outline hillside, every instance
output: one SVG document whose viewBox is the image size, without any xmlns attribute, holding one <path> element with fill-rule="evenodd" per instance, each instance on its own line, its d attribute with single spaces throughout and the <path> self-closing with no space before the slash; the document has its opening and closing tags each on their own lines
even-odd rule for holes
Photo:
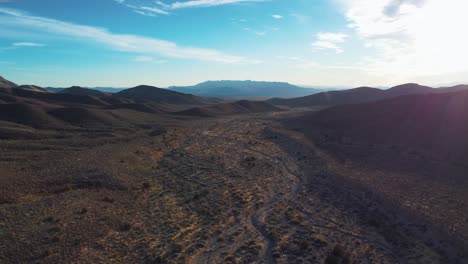
<svg viewBox="0 0 468 264">
<path fill-rule="evenodd" d="M 220 104 L 204 107 L 198 107 L 192 108 L 182 111 L 177 112 L 177 114 L 181 115 L 207 117 L 212 116 L 235 115 L 243 114 L 262 113 L 278 111 L 282 111 L 281 109 L 266 102 L 241 100 L 236 102 Z"/>
<path fill-rule="evenodd" d="M 466 241 L 468 232 L 467 215 L 468 206 L 466 189 L 468 185 L 467 173 L 468 155 L 468 90 L 454 93 L 411 95 L 374 102 L 350 105 L 335 106 L 319 111 L 302 114 L 285 120 L 284 124 L 307 137 L 335 169 L 343 177 L 375 191 L 382 197 L 386 197 L 393 203 L 400 204 L 418 214 L 419 219 L 429 219 L 439 230 L 444 230 L 462 241 Z"/>
<path fill-rule="evenodd" d="M 131 99 L 141 101 L 152 101 L 158 103 L 180 105 L 205 105 L 215 103 L 216 101 L 212 99 L 204 98 L 192 95 L 155 87 L 143 85 L 125 90 L 112 95 L 113 97 Z"/>
<path fill-rule="evenodd" d="M 13 88 L 17 86 L 16 84 L 12 82 L 7 80 L 0 76 L 0 88 Z"/>
<path fill-rule="evenodd" d="M 320 89 L 304 88 L 293 85 L 283 82 L 268 82 L 246 81 L 208 81 L 193 86 L 179 87 L 174 86 L 169 88 L 170 90 L 197 95 L 197 96 L 214 97 L 233 97 L 237 98 L 262 97 L 264 98 L 279 97 L 289 98 L 308 95 L 317 93 L 321 91 Z"/>
<path fill-rule="evenodd" d="M 83 95 L 99 97 L 107 97 L 111 95 L 108 93 L 97 90 L 86 88 L 76 86 L 72 86 L 74 87 L 67 88 L 60 91 L 58 92 L 64 94 Z"/>
<path fill-rule="evenodd" d="M 36 92 L 48 93 L 49 91 L 44 88 L 38 86 L 32 85 L 21 85 L 14 88 L 19 89 L 20 89 Z"/>
<path fill-rule="evenodd" d="M 460 85 L 461 86 L 438 88 L 433 88 L 412 83 L 400 85 L 385 90 L 367 87 L 363 87 L 346 90 L 325 92 L 313 95 L 303 97 L 288 99 L 274 98 L 268 101 L 273 104 L 294 107 L 326 106 L 349 104 L 354 104 L 374 101 L 398 97 L 401 96 L 416 94 L 421 94 L 442 93 L 459 91 L 468 89 L 468 86 Z"/>
<path fill-rule="evenodd" d="M 91 87 L 93 88 L 88 88 L 90 89 L 100 91 L 106 93 L 116 93 L 124 90 L 127 88 L 122 88 L 104 87 Z M 62 91 L 68 88 L 51 87 L 47 87 L 46 89 L 51 92 L 55 92 L 57 93 Z"/>
<path fill-rule="evenodd" d="M 376 98 L 381 98 L 382 95 L 380 90 L 375 88 L 365 87 L 362 87 L 353 89 L 341 91 L 331 91 L 303 97 L 289 99 L 273 98 L 267 102 L 277 105 L 281 105 L 293 107 L 321 106 L 324 105 L 336 105 L 341 104 L 356 103 L 369 101 L 376 100 Z"/>
<path fill-rule="evenodd" d="M 438 152 L 443 151 L 453 157 L 462 155 L 468 160 L 468 112 L 468 91 L 440 94 L 411 95 L 370 103 L 338 106 L 327 109 L 303 118 L 310 126 L 322 129 L 361 141 L 376 144 L 404 145 L 433 150 Z"/>
</svg>

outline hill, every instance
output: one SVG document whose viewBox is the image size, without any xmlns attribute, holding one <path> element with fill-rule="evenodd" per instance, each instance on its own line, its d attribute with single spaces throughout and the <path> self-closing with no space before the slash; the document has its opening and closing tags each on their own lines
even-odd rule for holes
<svg viewBox="0 0 468 264">
<path fill-rule="evenodd" d="M 6 104 L 0 104 L 0 120 L 9 122 L 14 123 L 21 124 L 37 128 L 46 127 L 57 127 L 59 122 L 49 115 L 47 114 L 47 110 L 42 106 L 23 103 L 8 103 Z"/>
<path fill-rule="evenodd" d="M 170 90 L 202 96 L 209 97 L 235 97 L 239 98 L 242 97 L 246 98 L 253 97 L 261 97 L 265 98 L 280 97 L 288 98 L 308 95 L 317 93 L 324 90 L 308 88 L 303 88 L 283 82 L 268 82 L 246 81 L 208 81 L 192 86 L 180 87 L 174 86 L 169 88 Z"/>
<path fill-rule="evenodd" d="M 90 89 L 100 91 L 106 93 L 116 93 L 124 90 L 127 88 L 122 88 L 104 87 L 91 87 L 93 88 L 88 88 Z M 51 87 L 47 87 L 46 89 L 51 92 L 55 92 L 57 93 L 62 91 L 68 88 Z"/>
<path fill-rule="evenodd" d="M 461 91 L 468 90 L 468 85 L 462 84 L 458 85 L 457 85 L 449 87 L 444 87 L 440 88 L 435 91 L 437 93 L 455 92 Z"/>
<path fill-rule="evenodd" d="M 196 96 L 190 94 L 186 94 L 178 92 L 145 85 L 135 87 L 113 94 L 113 97 L 131 99 L 139 101 L 152 101 L 158 103 L 180 105 L 203 105 L 212 104 L 218 101 L 215 100 Z"/>
<path fill-rule="evenodd" d="M 18 86 L 16 84 L 12 82 L 7 80 L 0 76 L 0 88 L 13 88 Z"/>
<path fill-rule="evenodd" d="M 2 88 L 4 89 L 0 89 L 0 97 L 8 97 L 10 102 L 19 100 L 24 101 L 40 103 L 63 104 L 72 104 L 99 105 L 107 105 L 107 102 L 97 97 L 85 95 L 78 95 L 62 93 L 53 93 L 33 91 L 29 89 L 8 89 Z"/>
<path fill-rule="evenodd" d="M 197 107 L 178 112 L 176 113 L 180 115 L 208 117 L 209 116 L 235 115 L 242 114 L 261 113 L 277 111 L 281 111 L 281 109 L 266 102 L 258 101 L 254 101 L 242 100 L 236 102 L 220 104 L 204 107 Z"/>
<path fill-rule="evenodd" d="M 48 93 L 49 91 L 44 88 L 38 86 L 32 85 L 21 85 L 13 88 L 17 89 L 21 89 L 36 92 Z"/>
<path fill-rule="evenodd" d="M 58 92 L 64 94 L 83 95 L 99 97 L 107 97 L 111 95 L 108 93 L 97 90 L 86 88 L 76 86 L 72 86 L 74 87 L 67 88 L 60 91 Z"/>
<path fill-rule="evenodd" d="M 375 88 L 365 87 L 361 87 L 348 90 L 338 91 L 331 91 L 303 97 L 289 99 L 273 98 L 267 102 L 277 105 L 281 105 L 293 107 L 321 106 L 324 105 L 334 105 L 352 103 L 357 103 L 369 101 L 376 100 L 376 98 L 381 98 L 381 90 Z"/>
<path fill-rule="evenodd" d="M 66 123 L 76 126 L 94 126 L 92 127 L 101 126 L 113 126 L 122 124 L 122 121 L 118 120 L 115 115 L 110 114 L 109 112 L 98 109 L 87 108 L 83 107 L 64 107 L 50 110 L 48 114 Z"/>
<path fill-rule="evenodd" d="M 348 137 L 355 141 L 373 144 L 398 145 L 420 148 L 449 157 L 463 157 L 464 160 L 468 160 L 468 91 L 450 93 L 414 95 L 405 96 L 374 102 L 360 104 L 336 106 L 303 117 L 297 120 L 297 124 L 307 124 L 307 130 L 327 131 L 329 136 L 341 138 Z"/>
<path fill-rule="evenodd" d="M 407 95 L 441 93 L 453 92 L 468 89 L 468 86 L 461 85 L 461 86 L 438 88 L 433 88 L 412 83 L 400 85 L 385 90 L 368 87 L 363 87 L 339 91 L 331 91 L 303 97 L 288 99 L 274 98 L 268 101 L 273 104 L 294 107 L 326 106 L 349 104 L 354 104 L 375 101 L 403 96 Z"/>
</svg>

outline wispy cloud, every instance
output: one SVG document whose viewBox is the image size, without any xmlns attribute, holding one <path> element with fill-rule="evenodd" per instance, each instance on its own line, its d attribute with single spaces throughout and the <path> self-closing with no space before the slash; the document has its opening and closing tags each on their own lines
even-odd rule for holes
<svg viewBox="0 0 468 264">
<path fill-rule="evenodd" d="M 116 2 L 124 5 L 132 9 L 136 13 L 147 16 L 168 15 L 174 10 L 179 9 L 187 8 L 204 7 L 209 7 L 240 3 L 253 2 L 260 2 L 271 1 L 269 0 L 197 0 L 183 1 L 179 1 L 172 3 L 166 3 L 162 1 L 152 1 L 153 5 L 147 4 L 142 5 L 130 4 L 133 2 L 130 0 L 113 0 Z M 277 19 L 282 18 L 281 16 Z"/>
<path fill-rule="evenodd" d="M 160 15 L 168 15 L 171 14 L 167 11 L 157 7 L 147 6 L 140 6 L 129 4 L 122 0 L 114 0 L 117 2 L 133 10 L 135 13 L 146 16 L 150 16 L 154 17 Z"/>
<path fill-rule="evenodd" d="M 175 58 L 200 60 L 227 63 L 254 63 L 257 61 L 238 56 L 226 54 L 218 50 L 201 48 L 184 46 L 180 46 L 173 42 L 152 38 L 126 34 L 115 34 L 105 29 L 60 21 L 44 17 L 32 16 L 17 10 L 0 8 L 0 23 L 2 27 L 6 27 L 27 33 L 46 33 L 50 36 L 67 37 L 75 41 L 83 41 L 97 43 L 116 51 L 137 53 L 154 54 L 160 56 Z"/>
<path fill-rule="evenodd" d="M 159 60 L 153 58 L 153 57 L 141 55 L 133 58 L 133 61 L 138 62 L 148 62 L 162 64 L 168 62 L 165 60 Z"/>
<path fill-rule="evenodd" d="M 18 42 L 11 44 L 15 47 L 41 47 L 45 46 L 44 44 L 32 42 Z"/>
<path fill-rule="evenodd" d="M 142 10 L 147 11 L 153 13 L 165 15 L 167 15 L 170 13 L 159 8 L 153 7 L 143 6 L 139 8 Z"/>
<path fill-rule="evenodd" d="M 261 2 L 270 1 L 268 0 L 190 0 L 192 1 L 176 2 L 170 5 L 171 9 L 189 8 L 194 7 L 207 7 L 216 6 L 246 2 Z"/>
<path fill-rule="evenodd" d="M 318 49 L 329 49 L 333 50 L 337 53 L 342 53 L 343 49 L 339 46 L 339 44 L 345 42 L 345 41 L 348 36 L 345 34 L 341 33 L 337 33 L 321 32 L 316 35 L 316 41 L 311 44 L 314 47 Z"/>
<path fill-rule="evenodd" d="M 271 16 L 275 19 L 281 19 L 284 17 L 281 15 L 275 14 Z"/>
</svg>

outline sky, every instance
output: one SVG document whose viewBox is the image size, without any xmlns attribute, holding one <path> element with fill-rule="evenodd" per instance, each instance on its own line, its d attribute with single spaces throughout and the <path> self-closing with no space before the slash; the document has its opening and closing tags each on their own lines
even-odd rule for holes
<svg viewBox="0 0 468 264">
<path fill-rule="evenodd" d="M 91 87 L 131 87 L 142 84 L 166 87 L 173 85 L 191 85 L 208 80 L 252 80 L 289 82 L 298 85 L 344 87 L 373 86 L 392 86 L 411 81 L 432 86 L 468 83 L 468 33 L 467 0 L 166 0 L 0 0 L 0 75 L 19 84 L 34 84 L 44 86 L 65 87 L 76 85 Z"/>
</svg>

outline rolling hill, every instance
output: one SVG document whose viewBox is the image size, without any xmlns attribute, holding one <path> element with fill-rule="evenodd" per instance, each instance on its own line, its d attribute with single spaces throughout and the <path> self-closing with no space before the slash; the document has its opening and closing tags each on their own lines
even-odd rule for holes
<svg viewBox="0 0 468 264">
<path fill-rule="evenodd" d="M 303 117 L 297 120 L 296 124 L 302 124 L 307 127 L 306 131 L 325 131 L 331 136 L 340 138 L 348 137 L 357 142 L 364 142 L 372 144 L 401 145 L 432 150 L 440 154 L 445 153 L 450 156 L 455 157 L 463 156 L 468 161 L 468 90 L 466 91 L 438 94 L 410 95 L 374 102 L 336 106 Z"/>
<path fill-rule="evenodd" d="M 354 104 L 375 101 L 403 96 L 407 95 L 420 94 L 445 93 L 464 90 L 468 88 L 468 86 L 462 85 L 453 87 L 437 88 L 433 88 L 412 83 L 408 83 L 390 88 L 385 90 L 368 87 L 363 87 L 339 91 L 331 91 L 303 97 L 288 99 L 274 98 L 268 101 L 273 104 L 294 107 L 326 106 L 349 104 Z"/>
<path fill-rule="evenodd" d="M 72 86 L 74 87 L 67 88 L 60 91 L 58 92 L 64 94 L 83 95 L 99 97 L 107 97 L 111 95 L 108 93 L 97 90 L 86 88 L 81 87 L 77 86 Z"/>
<path fill-rule="evenodd" d="M 204 98 L 192 95 L 174 91 L 145 85 L 141 85 L 136 87 L 125 90 L 112 95 L 113 97 L 131 99 L 139 101 L 150 101 L 158 103 L 166 104 L 183 105 L 206 105 L 215 103 L 220 101 L 214 99 Z"/>
<path fill-rule="evenodd" d="M 124 90 L 127 88 L 122 88 L 104 87 L 94 87 L 90 88 L 87 89 L 90 89 L 100 91 L 106 93 L 116 93 Z M 50 87 L 46 87 L 47 90 L 51 92 L 55 92 L 57 93 L 62 91 L 68 88 Z"/>
<path fill-rule="evenodd" d="M 38 86 L 32 85 L 21 85 L 13 88 L 17 89 L 21 89 L 36 92 L 48 93 L 49 91 L 44 88 Z"/>
<path fill-rule="evenodd" d="M 208 81 L 192 86 L 180 87 L 174 86 L 169 88 L 170 90 L 197 95 L 197 96 L 229 98 L 230 97 L 238 98 L 261 97 L 265 98 L 280 97 L 288 98 L 309 95 L 317 93 L 323 90 L 308 88 L 303 88 L 283 82 L 268 82 L 246 81 Z"/>
</svg>

